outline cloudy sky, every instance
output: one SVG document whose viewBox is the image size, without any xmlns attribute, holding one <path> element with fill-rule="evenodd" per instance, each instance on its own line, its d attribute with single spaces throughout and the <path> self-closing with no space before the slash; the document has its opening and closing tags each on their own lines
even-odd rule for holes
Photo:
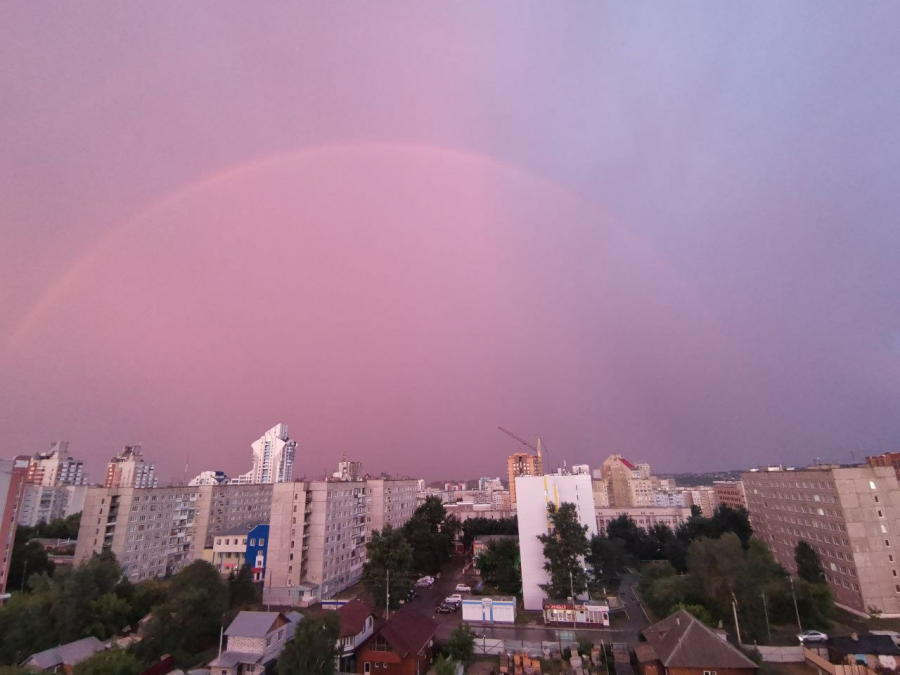
<svg viewBox="0 0 900 675">
<path fill-rule="evenodd" d="M 141 442 L 166 479 L 210 468 L 236 473 L 249 469 L 249 443 L 280 421 L 300 443 L 296 474 L 319 475 L 346 453 L 369 469 L 432 478 L 503 474 L 506 455 L 522 448 L 495 427 L 545 439 L 552 461 L 597 463 L 613 451 L 670 471 L 848 459 L 900 448 L 900 7 L 892 3 L 637 4 L 633 3 L 7 3 L 0 15 L 0 456 L 37 452 L 64 438 L 99 481 L 101 464 L 126 444 Z"/>
</svg>

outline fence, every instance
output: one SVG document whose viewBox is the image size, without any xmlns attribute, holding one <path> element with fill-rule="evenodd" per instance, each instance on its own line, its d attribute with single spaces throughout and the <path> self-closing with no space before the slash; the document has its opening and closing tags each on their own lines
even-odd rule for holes
<svg viewBox="0 0 900 675">
<path fill-rule="evenodd" d="M 804 656 L 807 664 L 815 668 L 819 674 L 826 673 L 830 675 L 876 675 L 876 672 L 864 665 L 848 665 L 832 664 L 817 654 L 803 647 Z"/>
<path fill-rule="evenodd" d="M 776 663 L 794 663 L 803 662 L 805 659 L 802 646 L 795 646 L 782 647 L 768 646 L 757 646 L 756 648 L 765 662 Z"/>
</svg>

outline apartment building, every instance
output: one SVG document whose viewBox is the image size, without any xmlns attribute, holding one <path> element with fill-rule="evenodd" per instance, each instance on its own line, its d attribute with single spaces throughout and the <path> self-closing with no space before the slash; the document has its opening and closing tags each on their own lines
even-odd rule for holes
<svg viewBox="0 0 900 675">
<path fill-rule="evenodd" d="M 260 439 L 251 444 L 253 459 L 253 467 L 249 473 L 242 476 L 237 480 L 254 484 L 288 482 L 292 480 L 293 465 L 295 458 L 297 442 L 289 437 L 288 426 L 284 424 L 279 424 L 266 432 Z"/>
<path fill-rule="evenodd" d="M 21 456 L 10 460 L 0 460 L 0 604 L 3 601 L 10 567 L 21 502 L 31 460 L 26 456 Z"/>
<path fill-rule="evenodd" d="M 18 525 L 32 527 L 40 523 L 48 523 L 54 520 L 61 519 L 82 511 L 88 488 L 86 485 L 67 485 L 47 486 L 25 483 L 22 502 L 19 512 Z"/>
<path fill-rule="evenodd" d="M 699 507 L 701 514 L 706 517 L 711 517 L 718 505 L 715 488 L 706 486 L 701 486 L 684 490 L 685 493 L 690 495 L 692 505 Z"/>
<path fill-rule="evenodd" d="M 521 476 L 516 479 L 516 489 L 519 496 L 516 503 L 518 521 L 524 608 L 530 611 L 540 611 L 547 596 L 541 585 L 549 582 L 549 576 L 543 566 L 545 561 L 542 546 L 537 536 L 550 532 L 548 509 L 549 504 L 559 505 L 568 502 L 576 505 L 579 520 L 587 529 L 588 538 L 597 533 L 597 529 L 591 477 L 587 475 L 547 475 L 543 476 Z"/>
<path fill-rule="evenodd" d="M 418 480 L 379 478 L 353 481 L 343 480 L 301 481 L 275 485 L 273 491 L 264 600 L 276 604 L 308 605 L 332 597 L 359 581 L 365 561 L 366 544 L 374 530 L 381 530 L 388 524 L 400 529 L 417 509 Z"/>
<path fill-rule="evenodd" d="M 127 576 L 134 581 L 175 573 L 187 564 L 203 557 L 204 548 L 211 548 L 214 534 L 249 521 L 268 522 L 271 503 L 272 485 L 221 485 L 217 486 L 178 486 L 158 488 L 136 488 L 130 487 L 90 488 L 86 494 L 75 554 L 76 564 L 96 553 L 110 551 L 115 554 Z"/>
<path fill-rule="evenodd" d="M 900 617 L 900 489 L 893 466 L 864 466 L 851 467 L 821 466 L 795 470 L 783 470 L 773 467 L 757 471 L 745 472 L 742 477 L 754 532 L 770 546 L 776 559 L 790 571 L 795 573 L 794 550 L 801 538 L 817 549 L 824 563 L 826 578 L 838 605 L 860 616 L 866 616 L 874 609 L 886 617 Z"/>
<path fill-rule="evenodd" d="M 514 453 L 508 457 L 507 463 L 510 499 L 512 505 L 514 506 L 517 500 L 516 491 L 516 479 L 521 476 L 541 476 L 544 472 L 541 454 L 532 455 L 528 453 Z"/>
<path fill-rule="evenodd" d="M 603 507 L 597 506 L 595 510 L 597 531 L 605 535 L 608 523 L 623 515 L 630 517 L 640 527 L 645 530 L 656 524 L 663 524 L 674 530 L 691 516 L 691 507 L 677 506 L 627 507 L 621 508 L 615 507 Z"/>
<path fill-rule="evenodd" d="M 418 506 L 418 481 L 414 479 L 375 478 L 365 480 L 370 502 L 368 527 L 369 531 L 383 529 L 385 525 L 389 524 L 396 528 L 402 527 L 412 516 Z"/>
<path fill-rule="evenodd" d="M 654 492 L 654 506 L 659 507 L 672 507 L 687 508 L 690 512 L 690 507 L 693 502 L 689 494 L 686 495 L 684 492 L 670 492 L 661 490 Z"/>
<path fill-rule="evenodd" d="M 137 444 L 124 447 L 120 453 L 111 459 L 107 466 L 104 484 L 105 488 L 120 487 L 149 488 L 157 487 L 158 481 L 155 472 L 155 465 L 151 462 L 146 462 L 142 454 L 141 445 Z"/>
<path fill-rule="evenodd" d="M 599 470 L 599 480 L 606 481 L 608 501 L 609 506 L 619 507 L 654 506 L 654 490 L 649 463 L 634 464 L 620 455 L 614 453 L 602 463 Z"/>
<path fill-rule="evenodd" d="M 744 489 L 744 485 L 742 481 L 714 481 L 713 485 L 716 501 L 718 505 L 726 505 L 734 509 L 747 509 L 747 501 Z"/>
<path fill-rule="evenodd" d="M 71 485 L 81 485 L 85 484 L 83 461 L 71 457 L 68 448 L 68 441 L 58 441 L 51 443 L 49 452 L 36 454 L 29 459 L 26 482 L 44 486 Z"/>
<path fill-rule="evenodd" d="M 594 502 L 596 507 L 610 507 L 610 497 L 609 493 L 610 485 L 609 481 L 598 477 L 592 479 L 592 487 Z"/>
<path fill-rule="evenodd" d="M 866 457 L 867 464 L 874 467 L 877 466 L 887 466 L 893 468 L 898 479 L 900 482 L 900 452 L 892 452 L 874 456 Z"/>
</svg>

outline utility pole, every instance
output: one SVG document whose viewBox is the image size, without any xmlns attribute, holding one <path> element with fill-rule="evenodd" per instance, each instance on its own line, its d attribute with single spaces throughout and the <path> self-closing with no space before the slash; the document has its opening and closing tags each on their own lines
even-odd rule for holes
<svg viewBox="0 0 900 675">
<path fill-rule="evenodd" d="M 385 621 L 387 621 L 389 617 L 389 604 L 390 600 L 389 585 L 389 576 L 390 572 L 389 569 L 386 569 L 386 598 L 385 617 Z"/>
<path fill-rule="evenodd" d="M 21 590 L 24 591 L 27 576 L 26 571 L 27 573 L 27 562 L 28 562 L 27 558 L 24 562 L 23 569 L 23 573 L 21 585 Z"/>
<path fill-rule="evenodd" d="M 764 613 L 766 622 L 767 630 L 769 641 L 771 644 L 771 633 L 769 620 L 767 611 L 767 607 L 766 600 L 764 592 L 761 593 L 764 609 Z"/>
<path fill-rule="evenodd" d="M 793 600 L 799 630 L 802 634 L 802 628 L 796 596 L 794 587 L 793 578 L 791 575 L 789 578 Z"/>
<path fill-rule="evenodd" d="M 573 630 L 577 629 L 577 616 L 575 606 L 575 599 L 573 576 L 571 569 L 569 573 L 570 579 L 570 585 L 572 596 L 573 623 Z"/>
<path fill-rule="evenodd" d="M 221 657 L 223 645 L 224 627 L 224 615 L 223 615 L 221 624 L 220 629 L 220 636 L 219 645 L 218 656 Z"/>
<path fill-rule="evenodd" d="M 737 609 L 737 603 L 735 595 L 732 590 L 733 602 L 732 604 L 737 636 L 739 646 L 743 644 L 742 641 L 739 624 Z"/>
</svg>

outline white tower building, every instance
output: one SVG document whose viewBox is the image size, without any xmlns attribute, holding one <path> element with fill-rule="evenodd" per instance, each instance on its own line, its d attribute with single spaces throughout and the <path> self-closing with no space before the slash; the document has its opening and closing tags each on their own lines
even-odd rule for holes
<svg viewBox="0 0 900 675">
<path fill-rule="evenodd" d="M 289 437 L 287 424 L 278 424 L 251 445 L 253 452 L 253 467 L 251 471 L 251 482 L 257 484 L 292 482 L 292 470 L 297 443 Z"/>
</svg>

